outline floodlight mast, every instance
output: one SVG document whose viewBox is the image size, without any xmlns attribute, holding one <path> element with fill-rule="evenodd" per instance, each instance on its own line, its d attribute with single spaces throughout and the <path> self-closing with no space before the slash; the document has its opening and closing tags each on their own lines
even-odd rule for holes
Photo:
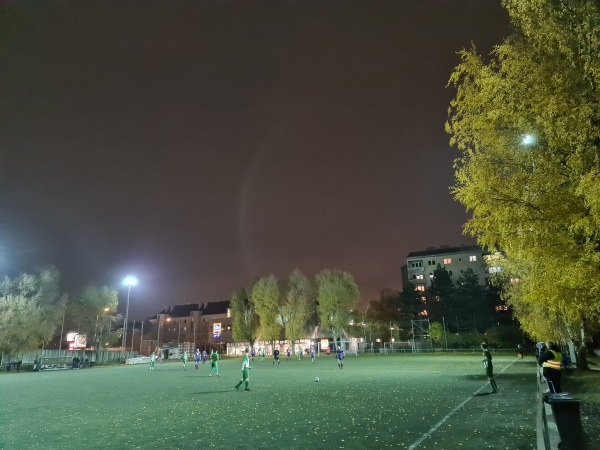
<svg viewBox="0 0 600 450">
<path fill-rule="evenodd" d="M 132 275 L 128 275 L 123 281 L 122 284 L 128 287 L 127 295 L 126 310 L 124 320 L 122 341 L 121 348 L 121 358 L 123 358 L 124 350 L 126 346 L 127 327 L 128 319 L 129 303 L 131 288 L 132 286 L 136 286 L 138 283 L 138 279 Z"/>
</svg>

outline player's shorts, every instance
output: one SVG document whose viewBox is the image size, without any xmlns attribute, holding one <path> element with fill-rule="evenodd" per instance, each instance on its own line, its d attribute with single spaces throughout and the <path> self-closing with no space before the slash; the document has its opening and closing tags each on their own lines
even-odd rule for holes
<svg viewBox="0 0 600 450">
<path fill-rule="evenodd" d="M 244 380 L 248 380 L 249 378 L 249 369 L 247 368 L 243 369 L 242 370 L 242 379 Z"/>
</svg>

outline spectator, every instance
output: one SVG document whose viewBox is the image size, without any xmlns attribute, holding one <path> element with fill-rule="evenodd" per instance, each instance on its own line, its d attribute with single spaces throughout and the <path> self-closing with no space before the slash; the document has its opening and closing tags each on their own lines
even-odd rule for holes
<svg viewBox="0 0 600 450">
<path fill-rule="evenodd" d="M 542 353 L 540 355 L 538 359 L 538 363 L 542 368 L 542 373 L 548 384 L 551 393 L 558 393 L 562 392 L 561 383 L 561 366 L 562 356 L 556 345 L 553 341 L 546 341 L 546 350 Z"/>
</svg>

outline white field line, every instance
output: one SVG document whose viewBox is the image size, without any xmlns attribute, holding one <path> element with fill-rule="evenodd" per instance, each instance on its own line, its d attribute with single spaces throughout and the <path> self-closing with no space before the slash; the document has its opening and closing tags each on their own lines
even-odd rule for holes
<svg viewBox="0 0 600 450">
<path fill-rule="evenodd" d="M 467 398 L 444 417 L 435 425 L 427 432 L 424 434 L 406 450 L 413 450 L 417 448 L 422 442 L 428 438 L 442 425 L 458 410 L 464 406 L 468 402 L 477 394 L 483 390 L 489 383 L 489 382 L 481 387 Z M 516 362 L 516 358 L 502 370 L 499 374 L 501 374 Z"/>
</svg>

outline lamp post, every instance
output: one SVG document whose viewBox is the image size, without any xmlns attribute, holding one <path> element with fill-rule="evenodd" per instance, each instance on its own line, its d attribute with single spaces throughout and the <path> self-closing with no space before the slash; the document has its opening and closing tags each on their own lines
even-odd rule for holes
<svg viewBox="0 0 600 450">
<path fill-rule="evenodd" d="M 121 357 L 123 357 L 123 351 L 126 345 L 127 327 L 128 318 L 129 302 L 131 287 L 137 285 L 138 281 L 136 277 L 129 275 L 123 280 L 122 284 L 128 287 L 127 296 L 126 311 L 124 319 L 123 332 L 121 350 Z"/>
</svg>

